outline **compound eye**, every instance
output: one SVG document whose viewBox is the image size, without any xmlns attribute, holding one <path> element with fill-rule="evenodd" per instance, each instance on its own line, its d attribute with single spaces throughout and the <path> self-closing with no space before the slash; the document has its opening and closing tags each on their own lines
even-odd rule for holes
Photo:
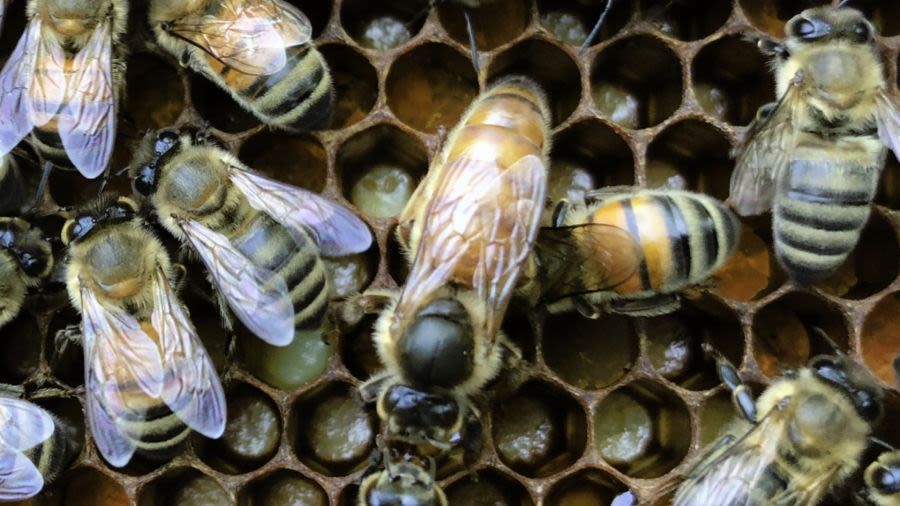
<svg viewBox="0 0 900 506">
<path fill-rule="evenodd" d="M 878 467 L 874 472 L 872 476 L 873 486 L 882 493 L 887 494 L 891 494 L 900 493 L 900 469 L 891 470 L 884 467 Z"/>
<path fill-rule="evenodd" d="M 862 418 L 868 421 L 873 421 L 879 418 L 881 414 L 881 404 L 867 392 L 859 391 L 856 394 L 856 402 L 857 410 Z"/>
<path fill-rule="evenodd" d="M 872 38 L 872 32 L 869 26 L 866 22 L 860 21 L 854 26 L 853 30 L 853 34 L 856 41 L 861 43 L 870 41 Z"/>
<path fill-rule="evenodd" d="M 816 24 L 810 20 L 805 18 L 801 18 L 795 22 L 792 28 L 792 35 L 803 39 L 812 38 L 816 33 Z"/>
<path fill-rule="evenodd" d="M 109 219 L 114 220 L 118 220 L 130 218 L 133 214 L 133 210 L 128 206 L 122 203 L 117 203 L 109 208 L 106 214 Z"/>
<path fill-rule="evenodd" d="M 80 239 L 89 233 L 97 222 L 93 216 L 79 216 L 74 221 L 69 235 L 69 239 Z"/>
<path fill-rule="evenodd" d="M 146 165 L 141 167 L 133 182 L 134 191 L 146 197 L 152 193 L 155 186 L 156 172 L 156 165 Z"/>
<path fill-rule="evenodd" d="M 18 256 L 19 263 L 23 271 L 28 275 L 33 277 L 41 274 L 43 267 L 43 263 L 35 256 L 31 253 L 23 250 Z"/>
<path fill-rule="evenodd" d="M 162 155 L 169 151 L 178 141 L 179 137 L 177 133 L 171 130 L 163 130 L 158 135 L 154 147 L 154 152 L 158 155 Z"/>
</svg>

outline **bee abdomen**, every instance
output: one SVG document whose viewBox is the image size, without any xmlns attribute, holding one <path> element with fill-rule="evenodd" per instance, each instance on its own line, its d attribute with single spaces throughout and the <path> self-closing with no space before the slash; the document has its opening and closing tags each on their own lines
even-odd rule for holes
<svg viewBox="0 0 900 506">
<path fill-rule="evenodd" d="M 70 434 L 63 428 L 67 426 L 59 418 L 51 414 L 55 427 L 54 431 L 50 438 L 26 452 L 26 456 L 33 462 L 47 483 L 53 482 L 59 475 L 76 457 L 77 447 L 73 439 L 74 434 Z"/>
<path fill-rule="evenodd" d="M 63 146 L 60 138 L 58 132 L 47 130 L 43 128 L 35 128 L 32 132 L 31 139 L 33 148 L 46 160 L 50 161 L 59 166 L 69 168 L 73 168 L 72 162 L 69 159 Z"/>
<path fill-rule="evenodd" d="M 327 127 L 334 102 L 334 93 L 330 73 L 321 53 L 311 46 L 306 46 L 289 51 L 287 64 L 279 72 L 266 76 L 262 76 L 248 87 L 238 92 L 262 120 L 274 125 L 303 130 L 311 130 Z"/>
<path fill-rule="evenodd" d="M 119 419 L 119 426 L 123 432 L 146 457 L 153 459 L 167 459 L 176 453 L 180 445 L 190 433 L 190 428 L 174 413 L 163 403 L 131 419 Z"/>
</svg>

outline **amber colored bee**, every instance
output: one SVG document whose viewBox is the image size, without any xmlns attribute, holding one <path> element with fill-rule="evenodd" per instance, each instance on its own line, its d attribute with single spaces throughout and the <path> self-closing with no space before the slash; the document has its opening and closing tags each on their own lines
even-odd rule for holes
<svg viewBox="0 0 900 506">
<path fill-rule="evenodd" d="M 66 285 L 73 306 L 81 312 L 81 329 L 85 360 L 85 397 L 87 418 L 96 444 L 102 456 L 113 466 L 124 467 L 138 450 L 151 457 L 164 458 L 171 455 L 192 429 L 208 437 L 217 438 L 223 433 L 225 424 L 225 398 L 218 376 L 197 332 L 170 281 L 175 274 L 175 268 L 161 243 L 137 215 L 137 205 L 129 199 L 105 193 L 96 200 L 78 209 L 62 229 L 62 239 L 67 246 Z"/>
<path fill-rule="evenodd" d="M 738 160 L 731 182 L 731 200 L 740 215 L 759 214 L 771 209 L 773 213 L 773 233 L 776 257 L 793 280 L 807 284 L 828 276 L 842 264 L 856 245 L 869 216 L 888 148 L 900 154 L 900 114 L 897 97 L 891 93 L 881 61 L 881 51 L 875 40 L 875 28 L 859 11 L 850 8 L 825 6 L 806 10 L 788 21 L 785 28 L 787 36 L 783 44 L 765 41 L 760 45 L 773 56 L 779 101 L 761 107 Z"/>
<path fill-rule="evenodd" d="M 322 55 L 312 44 L 312 27 L 308 18 L 298 9 L 284 0 L 151 0 L 148 19 L 158 43 L 184 65 L 193 69 L 230 94 L 236 102 L 268 125 L 295 130 L 309 130 L 327 127 L 334 102 L 334 90 L 329 68 Z"/>
<path fill-rule="evenodd" d="M 388 437 L 445 450 L 456 439 L 473 412 L 468 399 L 498 373 L 504 360 L 517 358 L 519 353 L 499 327 L 532 249 L 545 199 L 549 142 L 549 114 L 546 99 L 538 85 L 524 77 L 508 77 L 496 83 L 477 98 L 453 130 L 425 180 L 420 185 L 400 217 L 399 235 L 413 266 L 398 298 L 383 311 L 375 326 L 374 342 L 387 371 L 370 379 L 361 389 L 364 398 L 377 401 L 378 414 L 386 421 Z"/>
<path fill-rule="evenodd" d="M 737 217 L 721 202 L 704 194 L 675 190 L 645 190 L 633 192 L 606 192 L 601 190 L 587 193 L 588 202 L 572 205 L 563 201 L 556 209 L 553 226 L 540 229 L 535 249 L 540 271 L 532 293 L 525 296 L 531 301 L 540 300 L 553 312 L 569 309 L 573 306 L 586 316 L 595 318 L 602 312 L 615 312 L 636 315 L 657 315 L 672 311 L 680 305 L 676 292 L 703 282 L 723 264 L 736 249 L 741 227 Z"/>
<path fill-rule="evenodd" d="M 106 169 L 114 146 L 118 102 L 123 93 L 126 49 L 120 42 L 126 28 L 128 2 L 124 0 L 86 0 L 77 2 L 62 0 L 29 0 L 27 6 L 28 23 L 25 31 L 0 74 L 0 153 L 8 153 L 31 132 L 31 144 L 43 158 L 65 167 L 75 167 L 84 177 L 95 178 Z"/>
</svg>

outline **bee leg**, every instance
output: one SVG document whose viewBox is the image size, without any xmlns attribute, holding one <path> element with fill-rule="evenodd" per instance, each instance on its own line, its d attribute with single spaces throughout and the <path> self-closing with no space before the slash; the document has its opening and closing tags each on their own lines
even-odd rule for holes
<svg viewBox="0 0 900 506">
<path fill-rule="evenodd" d="M 574 296 L 572 299 L 573 304 L 578 313 L 589 319 L 598 319 L 603 312 L 600 307 L 593 303 L 583 296 Z"/>
<path fill-rule="evenodd" d="M 749 389 L 742 381 L 736 369 L 730 361 L 708 343 L 703 343 L 703 349 L 706 354 L 715 360 L 717 373 L 722 382 L 731 393 L 733 403 L 738 412 L 748 421 L 754 424 L 757 422 L 757 415 L 755 401 L 752 393 Z"/>
<path fill-rule="evenodd" d="M 608 307 L 610 311 L 620 314 L 635 317 L 640 317 L 657 316 L 671 313 L 680 308 L 681 304 L 680 297 L 676 294 L 657 294 L 650 297 L 636 300 L 613 300 L 608 303 Z"/>
<path fill-rule="evenodd" d="M 480 420 L 471 409 L 466 417 L 466 422 L 464 432 L 465 434 L 463 442 L 463 462 L 466 468 L 471 469 L 478 460 L 480 456 L 483 445 L 484 436 L 483 431 L 483 426 Z"/>
<path fill-rule="evenodd" d="M 42 167 L 42 173 L 33 202 L 25 214 L 29 214 L 35 211 L 43 201 L 43 199 L 49 176 L 53 168 L 53 162 L 45 161 Z"/>
<path fill-rule="evenodd" d="M 342 304 L 339 317 L 341 325 L 349 329 L 355 327 L 366 315 L 379 313 L 392 301 L 396 299 L 398 293 L 394 290 L 386 289 L 373 289 L 350 297 Z"/>
<path fill-rule="evenodd" d="M 564 198 L 559 201 L 555 207 L 552 215 L 551 222 L 554 227 L 563 227 L 570 207 L 570 204 L 568 200 Z"/>
<path fill-rule="evenodd" d="M 170 280 L 174 289 L 176 293 L 180 293 L 185 285 L 187 277 L 187 271 L 186 267 L 182 264 L 177 263 L 173 265 L 173 274 Z"/>
<path fill-rule="evenodd" d="M 592 190 L 584 192 L 584 201 L 590 203 L 597 203 L 612 197 L 620 195 L 624 193 L 632 193 L 636 190 L 636 186 L 624 185 L 615 185 Z"/>
<path fill-rule="evenodd" d="M 582 44 L 579 50 L 579 54 L 582 54 L 593 42 L 598 35 L 601 28 L 613 4 L 613 0 L 607 0 L 606 5 L 590 33 Z"/>
<path fill-rule="evenodd" d="M 387 371 L 383 371 L 374 375 L 359 386 L 358 389 L 360 396 L 365 403 L 371 403 L 376 401 L 380 396 L 382 391 L 386 390 L 396 378 L 392 374 Z"/>
<path fill-rule="evenodd" d="M 233 332 L 234 327 L 232 315 L 227 302 L 219 291 L 214 289 L 214 304 L 218 307 L 223 327 L 228 333 Z"/>
<path fill-rule="evenodd" d="M 98 192 L 98 195 L 102 194 L 105 190 L 109 183 L 111 170 L 108 164 L 105 170 L 104 170 L 100 185 Z"/>
</svg>

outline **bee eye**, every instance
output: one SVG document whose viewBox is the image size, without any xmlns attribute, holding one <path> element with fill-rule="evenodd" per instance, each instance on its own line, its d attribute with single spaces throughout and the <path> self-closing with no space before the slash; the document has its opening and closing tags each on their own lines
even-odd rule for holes
<svg viewBox="0 0 900 506">
<path fill-rule="evenodd" d="M 792 34 L 797 37 L 806 39 L 807 38 L 812 38 L 816 33 L 816 24 L 806 18 L 802 18 L 795 22 L 792 28 Z"/>
<path fill-rule="evenodd" d="M 884 494 L 892 494 L 900 492 L 900 470 L 890 470 L 883 467 L 878 467 L 873 474 L 872 479 L 874 487 Z"/>
<path fill-rule="evenodd" d="M 158 135 L 154 147 L 154 153 L 160 156 L 166 153 L 175 146 L 179 138 L 178 134 L 170 130 L 163 130 Z"/>
<path fill-rule="evenodd" d="M 153 164 L 142 166 L 139 171 L 133 182 L 134 190 L 138 193 L 146 197 L 152 193 L 155 185 L 157 167 Z"/>
<path fill-rule="evenodd" d="M 855 25 L 853 29 L 853 34 L 856 41 L 861 43 L 870 41 L 873 35 L 868 24 L 862 21 L 861 21 Z"/>
<path fill-rule="evenodd" d="M 873 421 L 878 419 L 881 414 L 881 408 L 880 403 L 867 392 L 861 391 L 857 391 L 855 396 L 855 404 L 860 415 L 867 421 Z"/>
<path fill-rule="evenodd" d="M 96 223 L 95 217 L 90 216 L 79 216 L 74 220 L 69 237 L 70 240 L 75 239 L 79 239 L 83 237 L 92 230 Z"/>
<path fill-rule="evenodd" d="M 119 220 L 123 219 L 130 218 L 134 213 L 132 208 L 122 203 L 118 203 L 108 208 L 106 213 L 106 217 L 113 220 Z"/>
</svg>

